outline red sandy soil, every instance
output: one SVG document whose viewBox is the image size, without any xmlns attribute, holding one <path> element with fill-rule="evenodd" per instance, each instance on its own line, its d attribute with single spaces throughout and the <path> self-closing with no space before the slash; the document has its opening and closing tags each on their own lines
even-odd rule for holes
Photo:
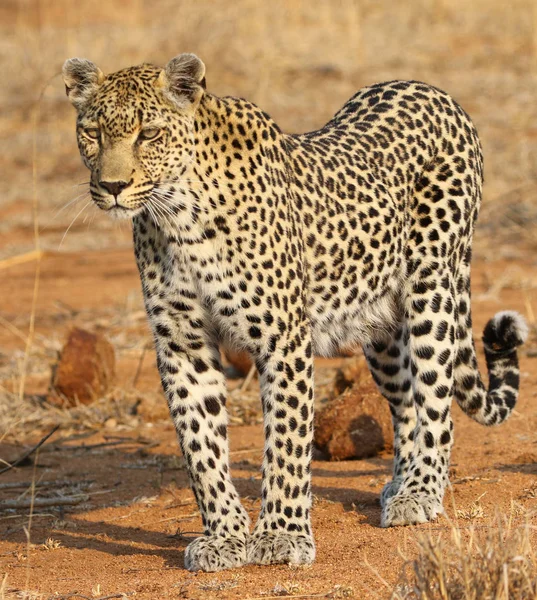
<svg viewBox="0 0 537 600">
<path fill-rule="evenodd" d="M 183 568 L 184 548 L 202 527 L 190 490 L 171 423 L 146 423 L 134 430 L 105 429 L 80 439 L 62 442 L 62 431 L 56 433 L 37 456 L 36 466 L 17 467 L 0 476 L 1 500 L 17 498 L 22 490 L 1 490 L 2 483 L 36 480 L 92 481 L 81 486 L 89 498 L 77 506 L 67 507 L 62 513 L 38 508 L 31 524 L 29 553 L 25 531 L 28 526 L 28 511 L 0 514 L 0 574 L 7 573 L 6 598 L 18 597 L 16 590 L 33 590 L 43 597 L 100 597 L 123 593 L 138 599 L 185 598 L 269 598 L 287 592 L 304 598 L 331 592 L 363 599 L 388 597 L 401 572 L 405 557 L 414 556 L 416 535 L 421 531 L 449 534 L 449 521 L 443 517 L 433 524 L 414 528 L 381 529 L 378 496 L 391 471 L 391 456 L 387 454 L 372 459 L 331 463 L 315 460 L 313 470 L 314 511 L 313 520 L 318 552 L 315 564 L 307 568 L 250 566 L 217 574 L 189 573 Z M 522 521 L 521 512 L 512 503 L 529 510 L 537 506 L 537 376 L 535 352 L 521 352 L 522 383 L 520 401 L 512 418 L 499 428 L 487 429 L 471 421 L 455 406 L 455 443 L 451 470 L 452 494 L 448 493 L 445 502 L 448 516 L 455 518 L 455 508 L 469 514 L 459 515 L 459 524 L 466 534 L 472 524 L 480 531 L 495 524 L 498 511 Z M 124 312 L 127 294 L 140 288 L 130 251 L 47 254 L 42 261 L 36 317 L 36 335 L 64 337 L 71 323 L 65 309 L 99 312 L 104 307 Z M 518 310 L 533 318 L 531 291 L 537 279 L 537 263 L 530 257 L 523 263 L 476 261 L 474 271 L 474 334 L 478 340 L 485 322 L 495 311 L 508 308 Z M 260 466 L 263 442 L 261 426 L 233 426 L 231 431 L 232 473 L 253 521 L 260 507 Z M 22 329 L 31 310 L 35 263 L 30 262 L 2 270 L 2 316 Z M 155 391 L 159 386 L 153 356 L 145 361 L 137 389 Z M 119 360 L 119 382 L 131 381 L 137 360 L 128 357 Z M 22 342 L 7 331 L 0 333 L 0 343 L 4 354 L 21 348 Z M 0 456 L 10 462 L 25 450 L 20 444 L 2 442 Z M 46 382 L 41 378 L 29 379 L 27 392 L 46 393 Z M 493 281 L 515 271 L 516 277 L 507 276 L 507 288 L 494 289 Z M 89 448 L 80 447 L 115 440 L 121 444 Z M 61 545 L 47 550 L 43 545 L 50 537 Z M 336 367 L 337 363 L 324 360 L 318 366 L 326 369 Z M 25 447 L 40 439 L 36 431 Z"/>
</svg>

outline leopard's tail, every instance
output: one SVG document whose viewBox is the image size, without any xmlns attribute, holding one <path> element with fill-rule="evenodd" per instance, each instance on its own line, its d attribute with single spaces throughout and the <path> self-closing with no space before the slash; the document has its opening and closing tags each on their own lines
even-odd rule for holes
<svg viewBox="0 0 537 600">
<path fill-rule="evenodd" d="M 519 369 L 517 347 L 526 341 L 528 334 L 528 327 L 523 317 L 515 311 L 505 311 L 497 313 L 487 324 L 484 330 L 483 339 L 489 378 L 489 389 L 486 389 L 480 377 L 472 335 L 470 306 L 468 293 L 467 302 L 463 299 L 459 306 L 459 320 L 458 337 L 459 347 L 454 366 L 454 395 L 459 405 L 465 413 L 478 422 L 488 426 L 503 423 L 510 415 L 517 400 L 519 388 Z"/>
</svg>

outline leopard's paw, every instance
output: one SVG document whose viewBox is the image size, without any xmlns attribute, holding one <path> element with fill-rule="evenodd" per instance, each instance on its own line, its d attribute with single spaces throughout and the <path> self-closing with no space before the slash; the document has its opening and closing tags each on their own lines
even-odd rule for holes
<svg viewBox="0 0 537 600">
<path fill-rule="evenodd" d="M 424 523 L 436 519 L 438 515 L 443 513 L 443 505 L 436 497 L 405 492 L 401 492 L 387 499 L 382 511 L 381 522 L 381 527 L 386 527 Z"/>
<path fill-rule="evenodd" d="M 187 546 L 185 553 L 185 567 L 191 571 L 200 571 L 213 572 L 238 567 L 247 563 L 246 552 L 246 541 L 244 536 L 228 536 L 226 537 L 214 535 L 198 537 Z"/>
<path fill-rule="evenodd" d="M 290 564 L 309 564 L 313 562 L 315 558 L 315 544 L 312 536 L 301 534 L 293 534 L 285 532 L 272 532 L 266 531 L 258 534 L 251 535 L 248 541 L 247 548 L 247 559 L 249 564 L 258 564 L 262 565 L 283 563 Z"/>
</svg>

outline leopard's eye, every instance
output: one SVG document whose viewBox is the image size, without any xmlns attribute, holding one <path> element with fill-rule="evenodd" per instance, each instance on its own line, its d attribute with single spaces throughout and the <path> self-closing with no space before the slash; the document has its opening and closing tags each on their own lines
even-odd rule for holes
<svg viewBox="0 0 537 600">
<path fill-rule="evenodd" d="M 142 140 L 155 140 L 160 134 L 162 130 L 156 127 L 152 127 L 150 128 L 146 128 L 140 131 L 139 135 L 139 139 Z"/>
<path fill-rule="evenodd" d="M 83 134 L 88 138 L 94 140 L 98 140 L 100 136 L 100 132 L 98 128 L 87 128 L 83 130 Z"/>
</svg>

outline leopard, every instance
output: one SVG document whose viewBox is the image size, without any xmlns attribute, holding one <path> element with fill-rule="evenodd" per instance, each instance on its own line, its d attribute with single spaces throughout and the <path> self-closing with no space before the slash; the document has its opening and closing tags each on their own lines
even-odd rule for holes
<svg viewBox="0 0 537 600">
<path fill-rule="evenodd" d="M 430 522 L 442 514 L 454 436 L 451 406 L 453 397 L 468 416 L 486 426 L 501 424 L 511 415 L 519 393 L 518 347 L 527 339 L 528 329 L 522 314 L 509 310 L 496 313 L 484 327 L 483 340 L 489 380 L 487 388 L 480 375 L 472 331 L 470 274 L 473 234 L 482 196 L 483 154 L 477 131 L 469 116 L 450 95 L 424 82 L 397 80 L 361 88 L 320 130 L 299 134 L 286 134 L 267 113 L 243 98 L 217 96 L 207 91 L 205 64 L 195 54 L 182 53 L 162 67 L 145 63 L 106 75 L 90 60 L 72 57 L 62 66 L 66 93 L 77 112 L 76 133 L 81 158 L 91 174 L 89 186 L 93 203 L 112 217 L 132 221 L 134 253 L 141 280 L 144 302 L 155 344 L 158 370 L 203 525 L 203 533 L 185 548 L 184 563 L 188 570 L 218 571 L 250 564 L 311 564 L 317 554 L 311 524 L 314 393 L 314 356 L 333 356 L 343 349 L 363 350 L 373 378 L 390 407 L 394 432 L 394 473 L 380 494 L 382 528 Z M 223 345 L 249 354 L 258 373 L 264 430 L 261 507 L 253 529 L 231 477 Z"/>
</svg>

